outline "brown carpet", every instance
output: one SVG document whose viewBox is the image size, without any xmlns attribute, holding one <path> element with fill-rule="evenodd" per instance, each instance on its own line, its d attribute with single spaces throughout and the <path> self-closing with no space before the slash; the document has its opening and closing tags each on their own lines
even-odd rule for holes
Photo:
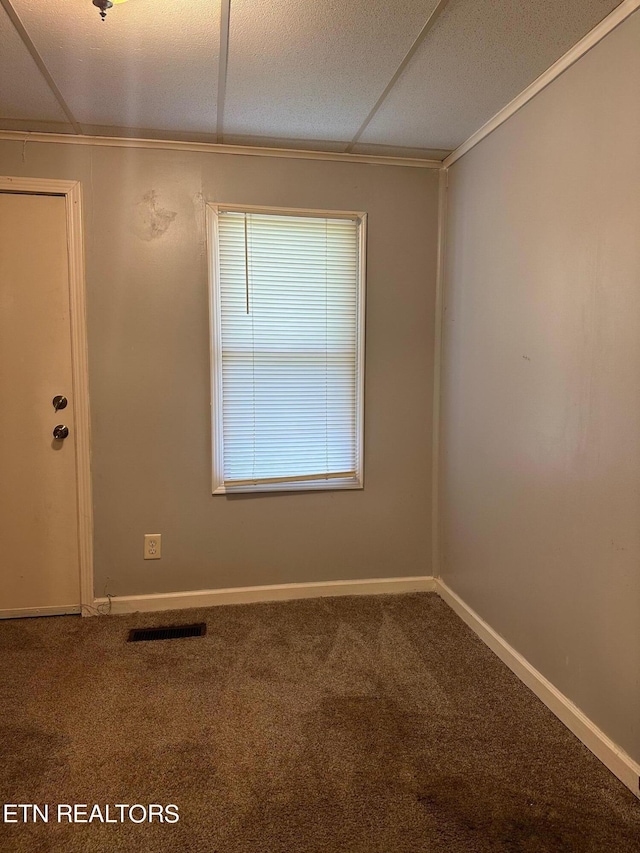
<svg viewBox="0 0 640 853">
<path fill-rule="evenodd" d="M 482 853 L 496 851 L 621 853 L 640 850 L 640 804 L 433 594 L 416 594 L 275 603 L 109 618 L 58 617 L 0 622 L 0 803 L 50 804 L 50 823 L 0 824 L 0 850 L 7 851 L 234 853 Z M 55 809 L 58 804 L 177 804 L 179 823 L 56 824 Z M 134 644 L 125 642 L 129 627 L 206 620 L 207 637 Z"/>
</svg>

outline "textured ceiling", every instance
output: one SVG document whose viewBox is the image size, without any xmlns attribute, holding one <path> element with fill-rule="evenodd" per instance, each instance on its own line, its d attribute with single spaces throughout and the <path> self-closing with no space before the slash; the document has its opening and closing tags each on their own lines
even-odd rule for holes
<svg viewBox="0 0 640 853">
<path fill-rule="evenodd" d="M 397 0 L 392 4 L 370 0 L 277 0 L 256 4 L 243 0 L 231 0 L 229 55 L 224 128 L 226 134 L 348 141 L 354 136 L 366 114 L 390 79 L 437 4 L 437 0 Z"/>
<path fill-rule="evenodd" d="M 497 2 L 493 0 L 451 0 L 430 34 L 361 137 L 361 141 L 411 146 L 416 146 L 428 138 L 434 147 L 454 148 L 466 139 L 566 52 L 619 3 L 614 0 L 535 0 L 531 2 Z"/>
<path fill-rule="evenodd" d="M 0 0 L 0 128 L 123 136 L 131 135 L 282 147 L 440 158 L 460 144 L 561 56 L 619 4 L 620 0 L 397 0 L 133 0 L 113 7 L 103 23 L 90 0 Z"/>
<path fill-rule="evenodd" d="M 27 119 L 37 118 L 47 121 L 66 121 L 65 115 L 54 95 L 5 11 L 0 6 L 0 118 Z"/>
</svg>

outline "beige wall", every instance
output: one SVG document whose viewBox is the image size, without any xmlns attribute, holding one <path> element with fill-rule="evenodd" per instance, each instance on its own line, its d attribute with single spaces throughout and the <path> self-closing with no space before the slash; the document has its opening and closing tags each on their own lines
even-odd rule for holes
<svg viewBox="0 0 640 853">
<path fill-rule="evenodd" d="M 90 380 L 92 416 L 96 594 L 130 594 L 279 583 L 430 574 L 430 435 L 438 173 L 423 169 L 170 151 L 94 147 L 0 141 L 0 174 L 81 180 L 85 197 Z M 208 320 L 204 205 L 206 200 L 263 205 L 361 210 L 369 213 L 365 427 L 365 490 L 357 491 L 224 497 L 211 495 Z M 143 533 L 162 532 L 164 557 L 159 562 L 142 560 Z"/>
<path fill-rule="evenodd" d="M 450 169 L 443 393 L 444 427 L 442 469 L 443 579 L 482 617 L 636 760 L 640 760 L 640 99 L 640 14 L 635 14 L 567 72 Z"/>
</svg>

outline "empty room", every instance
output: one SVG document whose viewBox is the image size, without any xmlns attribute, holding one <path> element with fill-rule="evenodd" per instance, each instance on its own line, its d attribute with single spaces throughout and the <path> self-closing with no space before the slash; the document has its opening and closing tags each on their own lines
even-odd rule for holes
<svg viewBox="0 0 640 853">
<path fill-rule="evenodd" d="M 15 853 L 550 853 L 640 853 L 640 0 L 395 0 L 328 0 L 0 0 L 0 851 Z"/>
</svg>

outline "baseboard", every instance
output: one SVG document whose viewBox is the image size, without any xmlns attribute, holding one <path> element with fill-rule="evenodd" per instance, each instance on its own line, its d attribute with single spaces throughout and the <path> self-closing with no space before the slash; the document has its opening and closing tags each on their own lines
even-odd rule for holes
<svg viewBox="0 0 640 853">
<path fill-rule="evenodd" d="M 69 605 L 65 606 L 55 606 L 7 609 L 0 609 L 0 619 L 49 616 L 60 615 L 79 614 L 81 611 L 81 605 Z"/>
<path fill-rule="evenodd" d="M 160 611 L 234 604 L 340 596 L 394 594 L 412 592 L 436 592 L 485 643 L 544 703 L 582 742 L 612 772 L 629 788 L 636 797 L 640 798 L 640 765 L 620 748 L 562 693 L 513 648 L 440 579 L 427 576 L 282 584 L 261 586 L 98 598 L 89 612 L 117 614 Z"/>
<path fill-rule="evenodd" d="M 91 612 L 116 614 L 157 611 L 270 601 L 325 597 L 384 594 L 394 594 L 419 591 L 426 592 L 435 592 L 435 578 L 428 576 L 283 584 L 262 586 L 125 596 L 113 596 L 95 599 L 93 607 L 86 611 L 88 616 Z"/>
<path fill-rule="evenodd" d="M 582 742 L 634 795 L 640 799 L 640 765 L 619 747 L 578 708 L 520 654 L 514 649 L 452 590 L 440 579 L 435 579 L 434 585 L 437 593 L 478 636 L 514 673 Z"/>
</svg>

